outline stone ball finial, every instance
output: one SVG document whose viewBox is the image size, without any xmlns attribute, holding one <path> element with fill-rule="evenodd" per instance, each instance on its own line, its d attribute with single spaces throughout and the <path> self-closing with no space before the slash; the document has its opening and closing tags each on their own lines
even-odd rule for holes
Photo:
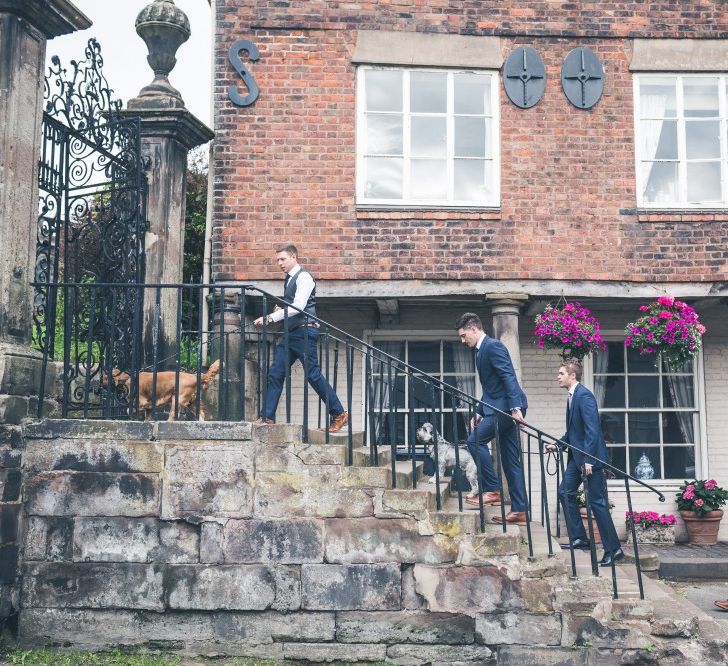
<svg viewBox="0 0 728 666">
<path fill-rule="evenodd" d="M 154 100 L 147 98 L 156 98 L 157 105 L 171 107 L 185 106 L 180 93 L 170 83 L 168 77 L 176 63 L 176 53 L 181 44 L 188 40 L 191 33 L 188 17 L 172 0 L 155 0 L 140 11 L 135 22 L 136 31 L 146 44 L 149 52 L 147 60 L 155 75 L 154 80 L 142 89 L 135 101 L 135 106 L 153 104 Z"/>
</svg>

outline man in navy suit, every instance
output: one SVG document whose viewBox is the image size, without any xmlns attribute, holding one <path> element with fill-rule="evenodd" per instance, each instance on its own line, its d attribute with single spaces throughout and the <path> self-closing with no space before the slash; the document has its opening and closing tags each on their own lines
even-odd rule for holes
<svg viewBox="0 0 728 666">
<path fill-rule="evenodd" d="M 567 445 L 572 445 L 580 450 L 570 449 L 568 464 L 558 491 L 560 501 L 565 504 L 565 515 L 571 542 L 562 547 L 588 549 L 590 544 L 581 520 L 576 500 L 577 489 L 582 482 L 582 468 L 589 498 L 589 504 L 602 537 L 604 555 L 600 563 L 604 567 L 624 558 L 609 510 L 605 489 L 605 480 L 603 467 L 600 461 L 606 461 L 608 453 L 601 427 L 596 399 L 592 392 L 580 383 L 583 368 L 578 360 L 571 359 L 561 365 L 558 374 L 559 386 L 568 391 L 566 418 L 567 433 L 561 439 Z M 547 445 L 546 450 L 555 451 L 556 445 Z"/>
<path fill-rule="evenodd" d="M 467 442 L 468 448 L 479 467 L 479 488 L 484 505 L 501 505 L 500 483 L 494 469 L 493 460 L 487 443 L 494 439 L 498 426 L 501 459 L 511 497 L 511 510 L 506 516 L 506 522 L 525 525 L 527 518 L 527 502 L 525 485 L 522 472 L 520 441 L 517 422 L 523 421 L 527 408 L 527 398 L 518 383 L 510 356 L 504 344 L 485 335 L 480 317 L 473 313 L 465 313 L 458 320 L 455 327 L 462 343 L 476 350 L 476 364 L 483 391 L 481 401 L 478 405 Z M 479 506 L 478 495 L 465 501 L 472 506 Z M 495 516 L 492 521 L 501 524 L 501 516 Z M 498 414 L 494 408 L 507 414 Z"/>
</svg>

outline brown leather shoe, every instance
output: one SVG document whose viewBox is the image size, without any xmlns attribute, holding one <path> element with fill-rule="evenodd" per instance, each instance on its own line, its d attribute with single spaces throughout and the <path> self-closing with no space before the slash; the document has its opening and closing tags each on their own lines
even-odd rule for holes
<svg viewBox="0 0 728 666">
<path fill-rule="evenodd" d="M 720 609 L 726 611 L 728 611 L 728 600 L 717 600 L 713 603 Z"/>
<path fill-rule="evenodd" d="M 482 494 L 483 500 L 483 504 L 486 506 L 497 506 L 501 504 L 501 495 L 499 491 L 488 491 Z M 478 507 L 479 503 L 478 495 L 466 498 L 465 502 L 470 505 Z"/>
<path fill-rule="evenodd" d="M 274 424 L 274 420 L 265 418 L 261 417 L 258 417 L 253 423 L 254 426 L 266 425 L 270 425 Z"/>
<path fill-rule="evenodd" d="M 349 421 L 349 414 L 346 411 L 334 416 L 331 421 L 329 428 L 329 433 L 335 433 L 340 431 L 343 427 L 347 425 Z"/>
<path fill-rule="evenodd" d="M 511 511 L 506 514 L 505 519 L 506 524 L 513 524 L 526 526 L 527 522 L 527 517 L 526 512 L 515 512 Z M 493 523 L 502 524 L 502 516 L 495 516 L 491 519 Z"/>
</svg>

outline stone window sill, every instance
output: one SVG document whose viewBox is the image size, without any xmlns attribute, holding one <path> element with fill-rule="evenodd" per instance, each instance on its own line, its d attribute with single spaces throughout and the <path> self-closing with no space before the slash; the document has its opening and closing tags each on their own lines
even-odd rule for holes
<svg viewBox="0 0 728 666">
<path fill-rule="evenodd" d="M 422 219 L 455 219 L 498 220 L 502 219 L 501 209 L 478 209 L 456 208 L 425 209 L 419 208 L 398 208 L 394 209 L 386 207 L 358 207 L 356 211 L 356 219 L 366 220 L 371 219 L 387 219 L 392 220 L 417 218 Z"/>
</svg>

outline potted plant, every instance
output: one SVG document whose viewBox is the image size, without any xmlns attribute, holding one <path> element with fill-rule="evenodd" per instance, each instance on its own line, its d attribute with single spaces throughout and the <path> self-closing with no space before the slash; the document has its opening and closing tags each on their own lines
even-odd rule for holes
<svg viewBox="0 0 728 666">
<path fill-rule="evenodd" d="M 592 352 L 606 349 L 606 345 L 601 336 L 599 323 L 587 308 L 583 307 L 579 302 L 564 302 L 564 304 L 555 306 L 548 305 L 540 315 L 536 316 L 534 334 L 537 340 L 537 346 L 541 349 L 558 349 L 563 359 L 574 358 L 580 359 Z"/>
<path fill-rule="evenodd" d="M 720 508 L 728 502 L 728 491 L 720 487 L 714 479 L 702 480 L 685 481 L 677 493 L 677 505 L 681 516 L 685 524 L 688 535 L 688 543 L 702 545 L 713 545 L 717 543 L 717 537 L 723 512 Z"/>
<path fill-rule="evenodd" d="M 583 483 L 577 491 L 576 500 L 579 509 L 580 515 L 585 532 L 588 537 L 589 533 L 588 518 Z M 595 544 L 602 544 L 601 537 L 597 524 L 592 511 L 592 526 Z M 614 508 L 614 504 L 610 501 L 608 501 L 608 506 L 610 510 Z"/>
<path fill-rule="evenodd" d="M 666 363 L 673 369 L 679 368 L 697 354 L 700 349 L 705 328 L 699 321 L 698 315 L 694 309 L 682 301 L 676 300 L 670 295 L 660 297 L 653 303 L 641 306 L 640 310 L 645 314 L 634 322 L 626 326 L 625 346 L 638 350 L 642 354 L 659 354 Z"/>
<path fill-rule="evenodd" d="M 651 511 L 631 512 L 627 511 L 625 515 L 628 538 L 630 538 L 632 525 L 634 524 L 637 543 L 664 544 L 674 544 L 675 540 L 674 530 L 677 523 L 677 517 L 671 514 L 660 514 Z"/>
</svg>

